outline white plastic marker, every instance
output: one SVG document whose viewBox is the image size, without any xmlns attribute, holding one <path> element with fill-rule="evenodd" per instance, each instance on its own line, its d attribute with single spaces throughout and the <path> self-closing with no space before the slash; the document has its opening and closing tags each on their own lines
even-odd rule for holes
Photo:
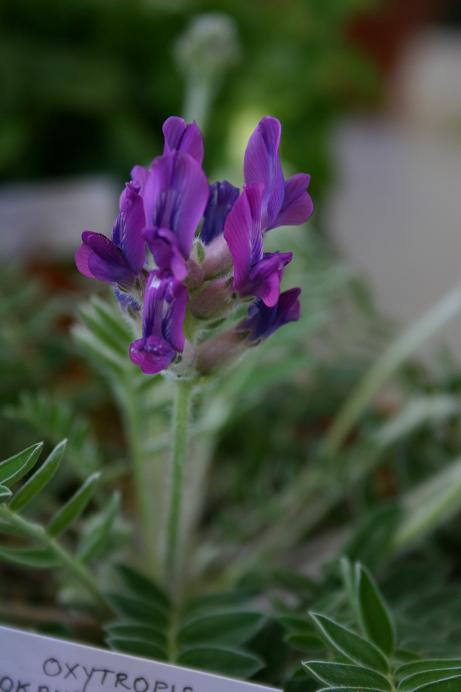
<svg viewBox="0 0 461 692">
<path fill-rule="evenodd" d="M 0 626 L 0 692 L 282 692 L 276 689 L 180 667 L 90 647 Z"/>
</svg>

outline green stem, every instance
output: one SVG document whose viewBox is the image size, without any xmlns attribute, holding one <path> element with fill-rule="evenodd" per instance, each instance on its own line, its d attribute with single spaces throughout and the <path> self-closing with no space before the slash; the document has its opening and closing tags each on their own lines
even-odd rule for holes
<svg viewBox="0 0 461 692">
<path fill-rule="evenodd" d="M 172 424 L 172 448 L 170 472 L 170 483 L 169 502 L 167 514 L 165 561 L 165 572 L 166 582 L 174 591 L 177 587 L 178 567 L 178 551 L 183 505 L 184 483 L 184 473 L 187 457 L 188 431 L 189 420 L 193 389 L 193 382 L 189 380 L 179 380 L 176 384 L 176 394 Z"/>
<path fill-rule="evenodd" d="M 110 612 L 110 608 L 92 575 L 83 564 L 70 555 L 53 537 L 48 534 L 44 527 L 40 525 L 25 519 L 5 506 L 0 506 L 0 514 L 9 524 L 14 526 L 22 532 L 45 546 L 57 557 L 60 562 L 84 587 L 104 612 Z"/>
<path fill-rule="evenodd" d="M 187 82 L 183 110 L 185 120 L 189 122 L 195 120 L 199 125 L 202 131 L 206 129 L 208 117 L 213 96 L 213 87 L 210 78 L 196 78 L 190 77 Z"/>
<path fill-rule="evenodd" d="M 145 552 L 145 563 L 151 575 L 155 576 L 157 572 L 157 563 L 150 507 L 151 493 L 148 481 L 145 474 L 145 460 L 142 445 L 143 436 L 142 427 L 142 417 L 136 404 L 136 394 L 128 382 L 121 399 L 121 401 L 125 415 L 125 423 L 130 459 L 132 466 L 142 544 Z"/>
</svg>

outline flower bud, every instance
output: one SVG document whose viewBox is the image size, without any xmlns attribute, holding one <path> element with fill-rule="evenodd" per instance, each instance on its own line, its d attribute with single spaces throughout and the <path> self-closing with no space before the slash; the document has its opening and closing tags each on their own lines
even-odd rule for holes
<svg viewBox="0 0 461 692">
<path fill-rule="evenodd" d="M 192 315 L 198 319 L 204 320 L 215 319 L 225 316 L 231 307 L 233 302 L 233 292 L 231 283 L 231 279 L 226 278 L 208 282 L 192 297 L 189 303 L 189 308 Z"/>
<path fill-rule="evenodd" d="M 197 348 L 195 368 L 201 375 L 209 375 L 234 361 L 243 354 L 247 346 L 245 335 L 233 329 L 226 332 L 218 334 L 204 342 Z"/>
<path fill-rule="evenodd" d="M 228 245 L 223 235 L 221 235 L 216 238 L 208 245 L 206 247 L 205 257 L 202 263 L 202 267 L 205 278 L 209 279 L 225 275 L 229 273 L 233 267 L 232 258 Z"/>
</svg>

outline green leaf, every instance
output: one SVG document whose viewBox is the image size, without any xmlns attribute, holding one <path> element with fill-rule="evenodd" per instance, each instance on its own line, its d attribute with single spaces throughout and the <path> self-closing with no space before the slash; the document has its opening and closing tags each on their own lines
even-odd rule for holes
<svg viewBox="0 0 461 692">
<path fill-rule="evenodd" d="M 59 466 L 67 444 L 67 440 L 62 440 L 51 452 L 46 460 L 40 467 L 17 492 L 10 503 L 10 509 L 16 511 L 22 509 L 33 500 L 54 476 Z"/>
<path fill-rule="evenodd" d="M 43 441 L 30 446 L 24 450 L 0 463 L 0 483 L 5 484 L 12 485 L 19 480 L 32 469 L 39 457 L 43 447 Z"/>
<path fill-rule="evenodd" d="M 400 681 L 398 689 L 404 692 L 410 692 L 425 684 L 434 682 L 455 676 L 456 675 L 461 676 L 461 667 L 454 668 L 447 668 L 443 669 L 427 670 L 410 675 L 404 678 Z"/>
<path fill-rule="evenodd" d="M 392 654 L 395 645 L 394 626 L 392 619 L 384 600 L 376 584 L 370 574 L 362 565 L 357 565 L 357 595 L 359 615 L 360 621 L 365 634 L 385 653 L 388 655 Z"/>
<path fill-rule="evenodd" d="M 2 546 L 0 549 L 0 558 L 10 562 L 36 568 L 52 568 L 57 566 L 60 564 L 55 555 L 49 549 L 40 547 L 34 548 L 12 548 Z"/>
<path fill-rule="evenodd" d="M 373 670 L 359 666 L 340 663 L 335 663 L 320 661 L 307 661 L 302 664 L 316 678 L 321 682 L 335 686 L 346 686 L 372 688 L 385 691 L 390 691 L 390 686 L 388 680 L 383 676 Z"/>
<path fill-rule="evenodd" d="M 87 506 L 93 495 L 100 477 L 101 473 L 94 473 L 87 479 L 68 501 L 55 515 L 49 524 L 48 529 L 48 533 L 55 537 L 65 532 L 83 512 Z"/>
<path fill-rule="evenodd" d="M 12 491 L 7 487 L 3 485 L 0 485 L 0 502 L 4 502 L 9 499 L 12 495 Z"/>
<path fill-rule="evenodd" d="M 325 444 L 325 454 L 332 456 L 336 454 L 359 419 L 385 383 L 424 342 L 458 314 L 461 309 L 461 287 L 457 287 L 443 298 L 425 314 L 401 334 L 374 362 L 340 410 L 330 429 Z"/>
<path fill-rule="evenodd" d="M 88 534 L 84 536 L 80 544 L 77 554 L 78 559 L 84 562 L 87 562 L 103 552 L 109 542 L 114 522 L 119 513 L 120 501 L 120 496 L 118 492 L 115 492 L 103 511 L 101 512 L 92 526 Z"/>
<path fill-rule="evenodd" d="M 367 641 L 350 630 L 338 624 L 329 618 L 323 615 L 314 613 L 309 613 L 312 619 L 327 642 L 341 654 L 355 662 L 369 668 L 386 673 L 389 667 L 387 659 L 375 645 Z"/>
<path fill-rule="evenodd" d="M 118 565 L 116 568 L 118 573 L 131 594 L 156 606 L 159 610 L 163 610 L 165 613 L 169 611 L 170 605 L 167 595 L 152 581 L 139 572 L 125 565 Z"/>
<path fill-rule="evenodd" d="M 432 532 L 444 523 L 461 508 L 461 460 L 458 459 L 435 474 L 405 494 L 402 500 L 403 514 L 395 532 L 392 543 L 394 550 L 402 550 L 427 534 Z"/>
<path fill-rule="evenodd" d="M 324 646 L 319 637 L 314 634 L 290 634 L 285 639 L 286 643 L 292 648 L 303 653 L 308 653 L 312 655 L 312 652 L 322 650 Z"/>
<path fill-rule="evenodd" d="M 109 625 L 105 628 L 109 636 L 115 638 L 134 638 L 137 640 L 144 640 L 155 645 L 162 650 L 166 650 L 167 639 L 165 630 L 159 629 L 150 625 L 141 624 L 131 621 L 125 621 L 121 620 Z"/>
<path fill-rule="evenodd" d="M 118 651 L 134 655 L 142 656 L 165 662 L 167 658 L 165 650 L 157 646 L 155 643 L 133 637 L 108 636 L 107 642 L 112 649 Z"/>
<path fill-rule="evenodd" d="M 241 650 L 221 647 L 213 647 L 194 647 L 180 653 L 177 659 L 177 663 L 185 666 L 218 673 L 232 677 L 243 679 L 248 679 L 264 667 L 263 661 L 257 656 Z"/>
<path fill-rule="evenodd" d="M 180 647 L 187 647 L 200 644 L 211 643 L 227 646 L 239 646 L 253 637 L 264 625 L 266 618 L 258 612 L 234 612 L 198 616 L 189 620 L 179 629 L 177 637 Z"/>
<path fill-rule="evenodd" d="M 400 678 L 417 673 L 425 671 L 440 669 L 456 668 L 461 667 L 461 659 L 428 659 L 424 660 L 418 660 L 403 664 L 396 671 L 396 675 Z"/>
<path fill-rule="evenodd" d="M 387 558 L 395 529 L 401 514 L 401 508 L 396 505 L 387 504 L 367 512 L 348 539 L 341 552 L 352 562 L 359 561 L 366 564 L 370 569 L 374 569 Z"/>
<path fill-rule="evenodd" d="M 163 629 L 168 625 L 168 619 L 164 610 L 159 608 L 154 604 L 144 600 L 120 594 L 110 593 L 106 596 L 117 614 L 123 617 Z"/>
<path fill-rule="evenodd" d="M 316 630 L 310 621 L 306 616 L 296 614 L 288 613 L 287 614 L 278 615 L 278 620 L 288 632 L 295 634 L 305 634 L 314 635 L 316 639 L 318 639 Z"/>
<path fill-rule="evenodd" d="M 192 599 L 186 604 L 184 611 L 186 617 L 210 614 L 213 612 L 221 612 L 225 610 L 239 609 L 250 600 L 248 593 L 240 590 L 227 591 L 215 593 L 204 596 L 199 596 Z"/>
<path fill-rule="evenodd" d="M 444 679 L 439 681 L 421 685 L 421 686 L 414 689 L 414 692 L 460 692 L 461 688 L 461 676 L 456 676 Z"/>
</svg>

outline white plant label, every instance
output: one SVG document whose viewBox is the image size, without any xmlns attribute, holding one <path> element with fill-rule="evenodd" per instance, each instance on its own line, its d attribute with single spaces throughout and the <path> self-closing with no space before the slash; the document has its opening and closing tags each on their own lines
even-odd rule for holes
<svg viewBox="0 0 461 692">
<path fill-rule="evenodd" d="M 99 649 L 0 626 L 0 692 L 281 692 L 272 688 L 181 667 Z"/>
</svg>

